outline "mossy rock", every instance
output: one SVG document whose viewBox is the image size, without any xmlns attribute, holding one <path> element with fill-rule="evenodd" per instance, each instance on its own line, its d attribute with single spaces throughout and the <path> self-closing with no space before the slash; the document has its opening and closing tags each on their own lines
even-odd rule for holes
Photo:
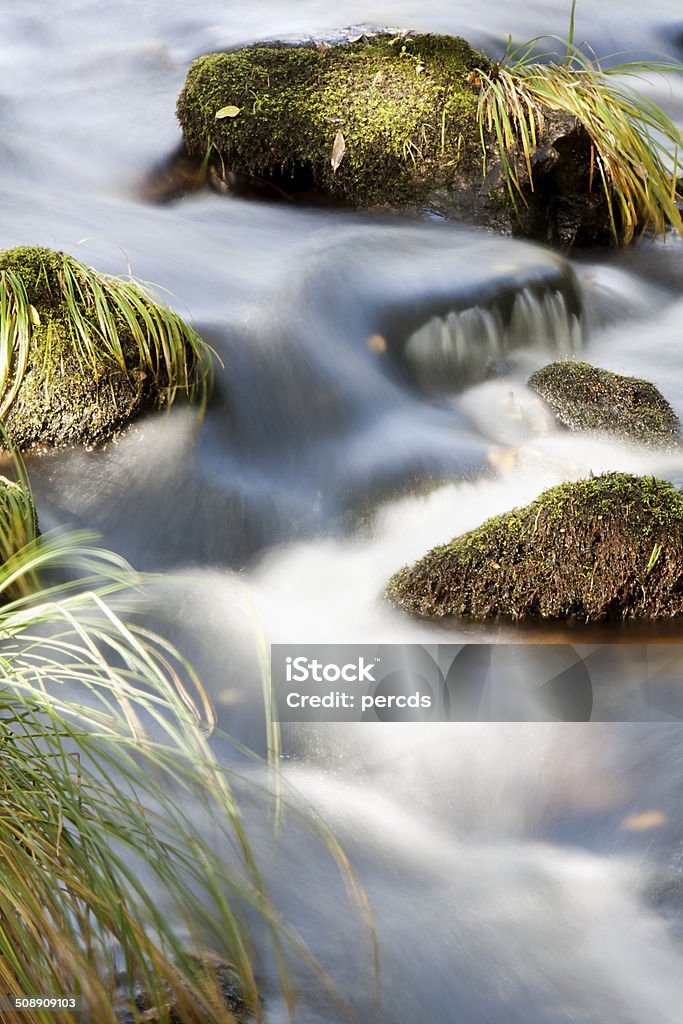
<svg viewBox="0 0 683 1024">
<path fill-rule="evenodd" d="M 559 422 L 570 429 L 582 431 L 602 431 L 652 446 L 673 446 L 679 441 L 680 423 L 673 409 L 653 384 L 645 380 L 623 376 L 582 362 L 562 361 L 552 363 L 533 373 L 528 382 L 529 387 L 547 402 Z"/>
<path fill-rule="evenodd" d="M 39 247 L 20 247 L 0 252 L 0 329 L 3 343 L 0 352 L 0 418 L 8 444 L 22 450 L 79 444 L 93 445 L 110 437 L 141 412 L 172 402 L 178 393 L 202 398 L 210 375 L 210 359 L 204 342 L 171 310 L 153 301 L 134 281 L 99 274 L 66 254 Z"/>
<path fill-rule="evenodd" d="M 333 200 L 359 208 L 424 209 L 560 244 L 610 240 L 609 219 L 598 188 L 590 189 L 590 140 L 575 118 L 545 109 L 534 162 L 534 190 L 528 187 L 524 168 L 518 168 L 524 195 L 515 212 L 502 179 L 498 149 L 491 136 L 485 163 L 476 113 L 481 88 L 474 69 L 491 68 L 491 60 L 458 37 L 441 35 L 378 36 L 330 46 L 263 44 L 201 57 L 192 63 L 176 107 L 188 152 L 200 161 L 208 156 L 228 187 L 232 180 L 270 182 L 288 193 L 315 187 Z"/>
<path fill-rule="evenodd" d="M 474 119 L 479 91 L 467 82 L 467 75 L 485 59 L 462 39 L 427 35 L 393 44 L 389 36 L 320 48 L 288 45 L 252 46 L 230 53 L 214 53 L 193 61 L 177 105 L 178 116 L 190 151 L 203 155 L 210 140 L 231 168 L 262 178 L 279 171 L 294 176 L 308 170 L 312 181 L 333 196 L 359 206 L 427 198 L 429 184 L 420 177 L 429 164 L 441 163 L 441 148 L 454 162 L 459 149 L 469 157 L 480 145 Z M 330 161 L 335 138 L 341 130 L 345 141 L 345 153 L 335 172 Z M 236 116 L 217 119 L 216 114 L 228 105 L 240 109 Z"/>
<path fill-rule="evenodd" d="M 516 509 L 488 520 L 481 526 L 430 552 L 413 566 L 402 569 L 393 576 L 386 591 L 389 599 L 403 610 L 430 618 L 455 615 L 481 620 L 571 619 L 585 622 L 669 619 L 683 613 L 683 494 L 668 483 L 657 479 L 613 473 L 578 482 L 564 484 L 546 491 L 526 508 Z"/>
</svg>

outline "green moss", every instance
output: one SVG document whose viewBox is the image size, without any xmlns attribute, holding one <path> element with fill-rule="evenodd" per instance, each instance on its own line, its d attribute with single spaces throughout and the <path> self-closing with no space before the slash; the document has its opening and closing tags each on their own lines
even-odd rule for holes
<svg viewBox="0 0 683 1024">
<path fill-rule="evenodd" d="M 559 422 L 572 429 L 602 431 L 650 445 L 670 445 L 678 441 L 680 429 L 678 418 L 669 404 L 653 384 L 645 380 L 623 376 L 580 362 L 563 361 L 550 364 L 532 374 L 528 381 L 529 387 L 543 397 L 550 406 Z"/>
<path fill-rule="evenodd" d="M 94 444 L 111 436 L 137 414 L 172 400 L 178 387 L 192 395 L 192 377 L 208 373 L 200 340 L 174 313 L 157 305 L 131 282 L 100 276 L 65 254 L 38 247 L 20 247 L 0 252 L 0 284 L 2 347 L 0 352 L 2 424 L 9 443 L 22 450 L 43 446 L 61 446 L 79 443 Z"/>
<path fill-rule="evenodd" d="M 475 162 L 481 174 L 481 148 L 475 115 L 479 89 L 467 80 L 473 68 L 489 62 L 459 37 L 425 35 L 397 40 L 388 36 L 318 49 L 286 46 L 253 46 L 231 53 L 206 55 L 192 63 L 176 109 L 190 152 L 201 156 L 212 146 L 230 169 L 265 178 L 278 174 L 294 176 L 303 169 L 327 194 L 354 205 L 420 201 L 439 183 L 451 185 L 462 172 L 464 164 Z M 338 131 L 344 135 L 345 154 L 336 171 L 331 166 L 331 151 Z M 239 115 L 217 120 L 215 115 L 223 106 L 240 107 Z"/>
<path fill-rule="evenodd" d="M 427 617 L 459 615 L 480 619 L 513 618 L 576 619 L 586 621 L 671 618 L 683 612 L 683 495 L 668 483 L 655 479 L 615 473 L 550 489 L 524 509 L 516 509 L 487 521 L 480 527 L 432 551 L 411 567 L 403 568 L 392 577 L 387 592 L 389 599 L 404 610 Z"/>
</svg>

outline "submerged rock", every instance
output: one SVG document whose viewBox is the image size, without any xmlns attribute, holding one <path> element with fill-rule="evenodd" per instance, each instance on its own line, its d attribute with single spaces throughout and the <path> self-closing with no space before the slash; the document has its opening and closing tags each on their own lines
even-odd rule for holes
<svg viewBox="0 0 683 1024">
<path fill-rule="evenodd" d="M 649 445 L 671 445 L 678 442 L 680 429 L 679 420 L 672 408 L 656 387 L 648 381 L 624 376 L 580 362 L 562 361 L 552 363 L 533 373 L 528 382 L 529 387 L 547 402 L 559 422 L 573 430 L 588 431 L 602 431 Z"/>
<path fill-rule="evenodd" d="M 565 245 L 610 240 L 609 215 L 599 187 L 591 188 L 591 145 L 587 133 L 574 117 L 545 108 L 532 159 L 534 186 L 533 190 L 523 160 L 516 170 L 523 194 L 516 212 L 503 182 L 497 144 L 492 133 L 486 138 L 486 157 L 476 116 L 481 85 L 475 69 L 491 69 L 491 60 L 458 37 L 439 35 L 392 35 L 382 34 L 339 45 L 260 44 L 225 53 L 214 53 L 193 61 L 176 107 L 189 155 L 209 161 L 230 190 L 232 180 L 264 182 L 289 195 L 317 189 L 334 200 L 353 206 L 426 210 Z"/>
<path fill-rule="evenodd" d="M 65 254 L 38 247 L 20 247 L 0 252 L 0 329 L 4 343 L 0 352 L 0 418 L 8 443 L 23 450 L 39 447 L 97 443 L 111 436 L 140 412 L 172 402 L 178 393 L 202 398 L 210 376 L 210 359 L 204 342 L 173 311 L 154 302 L 134 281 L 101 275 Z"/>
<path fill-rule="evenodd" d="M 193 1024 L 202 1019 L 224 1019 L 235 1024 L 255 1024 L 256 1018 L 245 992 L 245 987 L 231 963 L 221 958 L 208 954 L 202 957 L 189 954 L 189 958 L 198 974 L 196 994 L 190 991 L 172 993 L 161 1005 L 146 990 L 138 990 L 134 999 L 135 1013 L 128 1011 L 119 1016 L 120 1024 L 134 1024 L 142 1019 L 151 1023 L 167 1021 L 171 1024 Z M 126 976 L 122 973 L 118 976 L 120 996 L 125 1000 L 127 984 Z M 203 1001 L 202 996 L 213 1006 L 214 1014 Z M 182 1006 L 178 998 L 182 995 Z"/>
<path fill-rule="evenodd" d="M 683 494 L 670 484 L 657 479 L 614 473 L 550 489 L 525 508 L 512 510 L 432 551 L 411 567 L 403 568 L 392 577 L 386 594 L 399 608 L 426 617 L 458 615 L 479 619 L 574 619 L 586 622 L 635 619 L 669 619 L 683 613 Z"/>
</svg>

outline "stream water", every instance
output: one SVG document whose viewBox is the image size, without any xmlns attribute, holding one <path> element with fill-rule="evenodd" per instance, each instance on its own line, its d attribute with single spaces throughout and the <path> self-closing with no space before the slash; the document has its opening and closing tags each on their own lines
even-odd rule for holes
<svg viewBox="0 0 683 1024">
<path fill-rule="evenodd" d="M 566 260 L 544 249 L 445 223 L 265 204 L 201 193 L 162 207 L 139 199 L 143 177 L 178 144 L 174 105 L 192 57 L 259 37 L 320 34 L 361 22 L 459 33 L 499 54 L 507 38 L 567 32 L 565 0 L 521 4 L 396 0 L 375 4 L 310 0 L 242 6 L 225 0 L 66 1 L 0 3 L 0 245 L 37 244 L 63 249 L 106 272 L 132 274 L 167 290 L 168 300 L 198 327 L 222 360 L 211 407 L 200 429 L 187 409 L 146 419 L 104 450 L 63 452 L 29 460 L 42 528 L 66 524 L 90 526 L 137 567 L 168 573 L 153 595 L 166 632 L 196 663 L 227 731 L 263 752 L 259 637 L 270 643 L 523 643 L 515 663 L 519 678 L 535 673 L 534 641 L 582 644 L 586 655 L 604 643 L 638 638 L 626 633 L 525 632 L 499 627 L 433 626 L 408 619 L 383 605 L 381 592 L 391 572 L 427 550 L 560 482 L 611 468 L 657 475 L 683 486 L 683 457 L 559 431 L 523 385 L 529 373 L 557 353 L 581 353 L 603 367 L 654 381 L 683 418 L 683 242 L 645 242 L 627 253 L 593 252 Z M 362 1021 L 398 1024 L 678 1024 L 683 1003 L 681 850 L 683 741 L 675 702 L 645 716 L 633 695 L 642 658 L 675 689 L 680 672 L 675 632 L 649 634 L 649 652 L 612 658 L 609 685 L 623 691 L 595 723 L 291 726 L 284 734 L 287 775 L 336 830 L 369 896 L 376 920 L 382 969 L 381 1001 L 373 997 L 368 946 L 333 867 L 311 839 L 290 824 L 277 839 L 255 815 L 251 834 L 276 902 L 347 994 Z M 604 0 L 597 11 L 580 2 L 575 33 L 599 54 L 664 52 L 683 58 L 683 22 L 677 0 L 660 0 L 654 9 Z M 683 78 L 651 78 L 641 85 L 683 125 Z M 304 982 L 298 1020 L 332 1024 L 339 1010 Z M 263 961 L 262 974 L 268 1023 L 286 1019 Z M 531 700 L 527 717 L 545 718 Z"/>
</svg>

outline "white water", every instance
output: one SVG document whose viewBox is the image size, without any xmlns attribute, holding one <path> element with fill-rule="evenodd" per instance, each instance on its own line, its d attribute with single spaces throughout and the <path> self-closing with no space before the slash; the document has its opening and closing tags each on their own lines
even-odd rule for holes
<svg viewBox="0 0 683 1024">
<path fill-rule="evenodd" d="M 145 421 L 105 451 L 63 453 L 30 462 L 42 524 L 86 523 L 139 568 L 182 571 L 163 588 L 167 631 L 196 661 L 217 704 L 222 726 L 261 750 L 263 730 L 254 623 L 270 642 L 510 641 L 509 630 L 434 627 L 404 619 L 378 599 L 391 572 L 435 545 L 561 481 L 610 468 L 652 473 L 683 484 L 681 457 L 559 432 L 523 386 L 530 369 L 582 340 L 588 358 L 613 370 L 654 380 L 683 417 L 683 244 L 674 240 L 621 255 L 596 254 L 573 268 L 587 310 L 580 331 L 555 293 L 517 317 L 514 345 L 504 345 L 485 288 L 558 274 L 559 287 L 572 289 L 565 265 L 539 248 L 466 232 L 452 224 L 402 222 L 340 212 L 295 210 L 203 194 L 163 208 L 144 204 L 136 191 L 142 176 L 177 143 L 173 106 L 191 57 L 258 36 L 319 32 L 359 21 L 458 32 L 501 51 L 506 36 L 566 31 L 566 3 L 477 4 L 312 2 L 245 6 L 222 2 L 92 2 L 0 4 L 0 245 L 35 243 L 61 247 L 109 272 L 131 272 L 170 290 L 173 304 L 199 326 L 223 358 L 215 401 L 199 434 L 186 411 Z M 321 849 L 290 825 L 277 843 L 255 814 L 252 835 L 276 899 L 367 1021 L 445 1024 L 678 1024 L 682 1002 L 679 865 L 683 736 L 676 724 L 297 727 L 285 735 L 292 779 L 335 827 L 371 897 L 382 959 L 382 1004 L 373 1006 L 367 974 L 367 942 Z M 643 14 L 636 4 L 579 5 L 576 32 L 600 53 L 672 49 L 682 23 L 677 3 L 667 0 Z M 423 351 L 442 344 L 445 322 L 457 356 L 449 365 L 472 381 L 465 390 L 434 394 Z M 338 1017 L 305 982 L 300 1020 L 326 1023 Z M 683 85 L 653 80 L 653 94 L 683 123 Z M 415 338 L 406 369 L 396 355 L 401 327 Z M 483 343 L 507 375 L 484 381 Z M 268 1020 L 280 1021 L 283 1011 L 264 976 Z M 388 336 L 384 354 L 366 344 L 374 333 Z M 660 812 L 645 832 L 631 815 Z M 618 672 L 635 687 L 625 657 Z M 636 713 L 624 697 L 623 718 Z"/>
</svg>

